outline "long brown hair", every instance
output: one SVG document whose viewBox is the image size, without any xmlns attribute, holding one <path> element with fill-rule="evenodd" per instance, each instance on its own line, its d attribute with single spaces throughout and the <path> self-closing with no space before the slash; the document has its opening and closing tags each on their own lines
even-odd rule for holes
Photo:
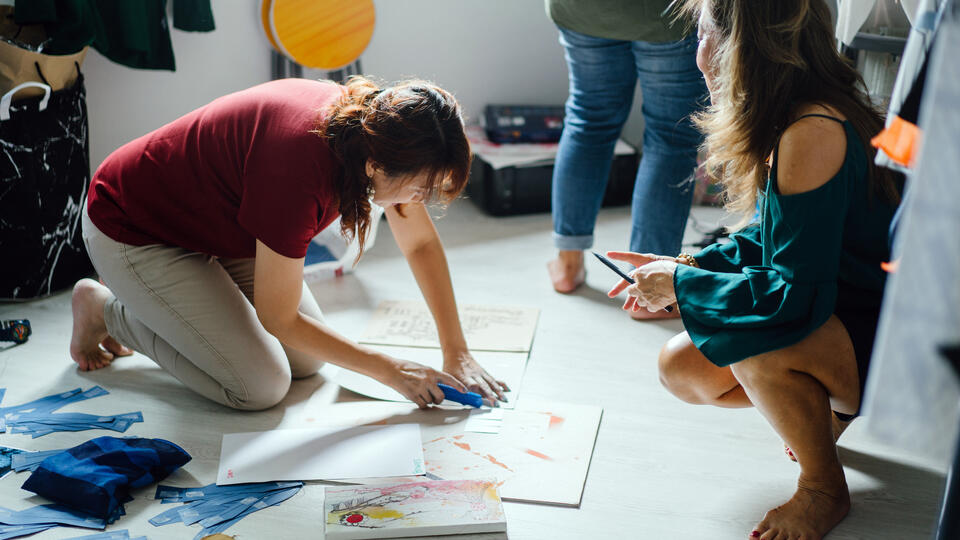
<svg viewBox="0 0 960 540">
<path fill-rule="evenodd" d="M 893 202 L 900 200 L 893 172 L 873 166 L 875 151 L 869 144 L 869 139 L 883 128 L 883 116 L 871 103 L 860 75 L 846 58 L 838 53 L 833 35 L 830 12 L 823 0 L 674 0 L 679 13 L 696 20 L 705 8 L 716 26 L 716 48 L 710 61 L 713 78 L 710 106 L 694 117 L 695 124 L 705 133 L 706 172 L 721 181 L 725 188 L 725 207 L 743 217 L 740 226 L 747 224 L 755 211 L 757 199 L 769 175 L 767 161 L 782 134 L 803 104 L 818 104 L 833 107 L 844 115 L 856 130 L 870 160 L 869 177 L 873 190 Z"/>
<path fill-rule="evenodd" d="M 383 89 L 368 78 L 353 75 L 344 87 L 344 94 L 323 113 L 315 133 L 323 137 L 342 166 L 342 172 L 335 180 L 341 219 L 341 231 L 347 238 L 358 238 L 361 256 L 370 222 L 371 202 L 367 194 L 372 182 L 365 172 L 368 158 L 389 177 L 402 181 L 406 176 L 424 174 L 427 181 L 425 201 L 449 203 L 464 189 L 468 180 L 472 156 L 465 132 L 460 106 L 451 94 L 431 83 L 419 80 L 405 81 Z"/>
</svg>

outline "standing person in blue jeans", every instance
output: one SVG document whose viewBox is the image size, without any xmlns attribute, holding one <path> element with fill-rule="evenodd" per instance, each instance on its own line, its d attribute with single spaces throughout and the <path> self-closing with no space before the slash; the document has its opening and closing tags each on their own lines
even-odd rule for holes
<svg viewBox="0 0 960 540">
<path fill-rule="evenodd" d="M 555 245 L 560 254 L 547 265 L 556 292 L 572 293 L 585 279 L 583 251 L 592 247 L 595 221 L 601 205 L 611 167 L 614 145 L 631 110 L 636 84 L 639 79 L 643 102 L 642 111 L 645 122 L 641 160 L 633 194 L 630 250 L 643 253 L 679 253 L 693 192 L 691 180 L 702 138 L 689 118 L 705 101 L 707 89 L 696 63 L 697 40 L 681 23 L 671 24 L 668 0 L 545 0 L 547 13 L 558 27 L 569 70 L 570 94 L 566 104 L 566 117 L 553 176 L 552 201 Z M 654 318 L 671 315 L 666 312 L 651 312 L 643 310 L 634 314 L 634 318 Z"/>
</svg>

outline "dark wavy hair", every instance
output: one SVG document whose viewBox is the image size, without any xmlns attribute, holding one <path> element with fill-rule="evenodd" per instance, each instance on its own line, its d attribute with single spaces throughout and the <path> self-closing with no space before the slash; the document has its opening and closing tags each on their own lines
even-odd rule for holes
<svg viewBox="0 0 960 540">
<path fill-rule="evenodd" d="M 344 95 L 322 113 L 315 133 L 324 138 L 342 167 L 342 172 L 334 181 L 339 200 L 342 233 L 348 238 L 358 238 L 361 256 L 370 222 L 371 202 L 367 196 L 371 181 L 366 172 L 366 163 L 369 158 L 386 175 L 400 182 L 412 175 L 424 175 L 427 181 L 424 202 L 448 203 L 457 197 L 468 181 L 472 154 L 465 132 L 460 106 L 451 94 L 431 83 L 419 80 L 409 80 L 382 89 L 371 80 L 361 76 L 352 76 L 344 87 Z M 402 205 L 395 205 L 402 215 Z"/>
<path fill-rule="evenodd" d="M 850 62 L 837 52 L 829 10 L 823 0 L 674 0 L 673 5 L 681 17 L 686 16 L 695 21 L 706 8 L 719 32 L 715 54 L 710 60 L 715 78 L 711 106 L 694 117 L 695 124 L 705 133 L 706 171 L 725 185 L 725 207 L 743 217 L 740 225 L 746 224 L 754 213 L 758 194 L 764 186 L 770 170 L 765 162 L 801 105 L 807 103 L 831 106 L 845 115 L 857 132 L 870 160 L 869 179 L 873 192 L 895 203 L 900 201 L 896 173 L 873 165 L 872 159 L 876 152 L 868 141 L 883 128 L 883 116 L 870 101 L 861 77 Z"/>
</svg>

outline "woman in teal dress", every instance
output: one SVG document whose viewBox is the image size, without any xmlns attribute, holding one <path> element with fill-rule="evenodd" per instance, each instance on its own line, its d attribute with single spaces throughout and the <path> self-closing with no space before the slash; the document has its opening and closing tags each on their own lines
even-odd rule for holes
<svg viewBox="0 0 960 540">
<path fill-rule="evenodd" d="M 784 440 L 789 455 L 801 465 L 797 491 L 788 502 L 772 510 L 750 532 L 751 539 L 820 539 L 849 512 L 850 500 L 835 442 L 846 422 L 858 412 L 878 319 L 884 281 L 881 264 L 888 259 L 888 227 L 899 200 L 899 183 L 891 172 L 874 167 L 869 138 L 883 127 L 882 117 L 871 106 L 858 73 L 836 51 L 829 10 L 822 0 L 748 2 L 744 0 L 686 0 L 681 9 L 699 19 L 698 63 L 711 93 L 711 106 L 695 120 L 706 136 L 707 170 L 724 184 L 728 209 L 750 222 L 759 208 L 760 221 L 741 228 L 726 244 L 712 246 L 692 256 L 610 252 L 610 256 L 636 265 L 634 286 L 622 280 L 609 292 L 612 297 L 625 290 L 630 294 L 623 308 L 658 310 L 675 304 L 686 330 L 666 343 L 659 357 L 660 377 L 667 389 L 686 402 L 727 407 L 755 406 Z"/>
</svg>

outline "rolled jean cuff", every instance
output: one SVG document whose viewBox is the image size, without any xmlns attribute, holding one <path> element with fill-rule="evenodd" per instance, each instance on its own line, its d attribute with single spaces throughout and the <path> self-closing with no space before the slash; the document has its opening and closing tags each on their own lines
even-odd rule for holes
<svg viewBox="0 0 960 540">
<path fill-rule="evenodd" d="M 570 251 L 575 250 L 585 250 L 591 248 L 593 245 L 594 236 L 592 234 L 588 235 L 582 235 L 572 236 L 564 235 L 554 232 L 553 237 L 555 247 L 560 250 Z"/>
</svg>

